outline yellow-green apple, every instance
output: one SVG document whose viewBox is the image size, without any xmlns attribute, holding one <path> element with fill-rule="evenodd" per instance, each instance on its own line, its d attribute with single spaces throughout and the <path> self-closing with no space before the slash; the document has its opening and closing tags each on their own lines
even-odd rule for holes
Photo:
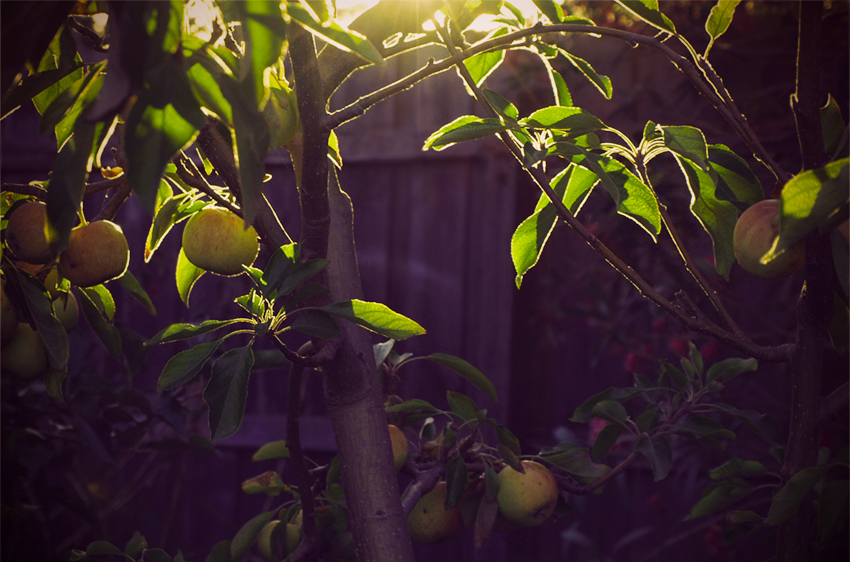
<svg viewBox="0 0 850 562">
<path fill-rule="evenodd" d="M 2 293 L 0 303 L 0 333 L 0 339 L 4 342 L 10 339 L 14 334 L 17 328 L 18 324 L 19 315 L 17 307 L 7 295 L 5 291 L 5 277 L 2 282 Z"/>
<path fill-rule="evenodd" d="M 91 287 L 119 277 L 126 272 L 130 256 L 128 243 L 120 227 L 111 221 L 100 220 L 78 227 L 71 230 L 68 248 L 60 255 L 59 268 L 63 276 L 76 285 L 82 287 Z"/>
<path fill-rule="evenodd" d="M 543 465 L 533 461 L 522 461 L 523 473 L 507 466 L 499 474 L 500 485 L 497 497 L 500 515 L 509 522 L 525 527 L 537 526 L 546 520 L 554 511 L 559 495 L 559 489 L 553 474 Z"/>
<path fill-rule="evenodd" d="M 48 242 L 46 234 L 46 224 L 47 220 L 46 205 L 40 202 L 30 202 L 22 205 L 13 211 L 9 218 L 6 233 L 6 242 L 8 247 L 17 258 L 25 262 L 36 264 L 43 264 L 53 259 L 55 255 Z"/>
<path fill-rule="evenodd" d="M 733 249 L 735 257 L 744 270 L 756 276 L 764 278 L 776 278 L 787 277 L 799 269 L 805 263 L 805 251 L 803 242 L 797 242 L 766 264 L 760 262 L 761 258 L 769 251 L 779 233 L 780 221 L 780 201 L 776 199 L 766 199 L 750 206 L 741 215 L 736 224 L 733 235 Z"/>
<path fill-rule="evenodd" d="M 52 301 L 54 311 L 56 318 L 61 322 L 67 333 L 78 326 L 79 310 L 77 299 L 72 292 L 68 292 L 66 301 L 64 297 L 58 297 Z"/>
<path fill-rule="evenodd" d="M 183 250 L 188 261 L 200 268 L 224 276 L 236 275 L 243 271 L 242 266 L 250 266 L 256 258 L 259 250 L 259 244 L 256 231 L 253 227 L 244 228 L 243 219 L 226 209 L 218 207 L 209 207 L 194 214 L 186 224 L 182 237 Z"/>
<path fill-rule="evenodd" d="M 420 544 L 430 544 L 448 541 L 460 537 L 468 527 L 464 523 L 460 507 L 455 507 L 446 511 L 445 505 L 447 490 L 445 481 L 441 481 L 429 492 L 421 497 L 407 518 L 407 524 L 412 540 Z"/>
<path fill-rule="evenodd" d="M 21 379 L 32 379 L 42 375 L 46 372 L 48 365 L 47 352 L 40 335 L 25 322 L 21 322 L 12 337 L 3 347 L 0 363 L 2 363 L 2 369 Z"/>
</svg>

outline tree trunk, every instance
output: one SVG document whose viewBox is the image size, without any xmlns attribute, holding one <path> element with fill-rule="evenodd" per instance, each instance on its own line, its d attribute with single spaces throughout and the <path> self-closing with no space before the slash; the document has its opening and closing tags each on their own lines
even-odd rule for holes
<svg viewBox="0 0 850 562">
<path fill-rule="evenodd" d="M 413 551 L 401 505 L 380 384 L 369 335 L 361 328 L 349 322 L 340 322 L 339 346 L 332 361 L 322 365 L 326 401 L 337 444 L 350 527 L 354 538 L 358 562 L 413 562 Z M 299 112 L 303 126 L 303 152 L 301 158 L 301 260 L 327 257 L 331 262 L 321 281 L 328 286 L 330 293 L 323 296 L 328 303 L 363 298 L 353 238 L 353 216 L 350 200 L 339 190 L 335 174 L 329 169 L 327 153 L 329 131 L 322 126 L 326 113 L 313 36 L 298 26 L 290 26 L 290 55 L 293 65 Z"/>
<path fill-rule="evenodd" d="M 822 370 L 825 347 L 829 339 L 827 330 L 833 311 L 833 264 L 829 235 L 813 232 L 806 241 L 806 280 L 797 306 L 798 322 L 797 339 L 791 362 L 792 384 L 792 401 L 791 422 L 782 474 L 787 479 L 804 468 L 816 465 L 822 430 L 820 418 L 822 395 Z M 821 52 L 820 39 L 823 2 L 800 1 L 800 11 L 796 93 L 791 100 L 795 114 L 804 170 L 823 167 L 828 159 L 823 145 L 819 115 Z M 803 501 L 795 515 L 779 527 L 776 562 L 801 562 L 815 560 L 817 545 L 816 515 L 812 501 Z"/>
</svg>

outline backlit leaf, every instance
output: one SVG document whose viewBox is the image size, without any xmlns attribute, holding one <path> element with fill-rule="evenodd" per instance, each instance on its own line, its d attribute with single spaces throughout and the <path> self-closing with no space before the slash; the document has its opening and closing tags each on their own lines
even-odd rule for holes
<svg viewBox="0 0 850 562">
<path fill-rule="evenodd" d="M 409 337 L 424 334 L 425 330 L 414 321 L 393 311 L 384 304 L 364 301 L 357 299 L 333 304 L 320 308 L 325 312 L 355 323 L 369 330 L 399 341 Z"/>
<path fill-rule="evenodd" d="M 187 350 L 181 351 L 170 358 L 163 369 L 157 384 L 157 391 L 162 392 L 170 390 L 188 382 L 197 375 L 222 343 L 223 339 L 199 344 Z"/>
</svg>

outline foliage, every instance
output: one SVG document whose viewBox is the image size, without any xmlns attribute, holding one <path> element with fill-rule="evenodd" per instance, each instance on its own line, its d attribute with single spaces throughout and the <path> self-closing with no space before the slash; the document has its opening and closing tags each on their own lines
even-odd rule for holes
<svg viewBox="0 0 850 562">
<path fill-rule="evenodd" d="M 390 422 L 404 429 L 415 450 L 402 471 L 412 482 L 393 502 L 396 532 L 403 528 L 405 515 L 440 479 L 446 482 L 446 508 L 469 501 L 464 521 L 475 528 L 475 545 L 481 547 L 497 524 L 498 470 L 533 458 L 553 470 L 562 491 L 556 519 L 571 511 L 569 497 L 590 495 L 633 465 L 644 464 L 657 482 L 669 477 L 686 442 L 722 449 L 737 436 L 725 422 L 733 418 L 752 430 L 775 457 L 775 466 L 733 456 L 708 474 L 715 481 L 689 511 L 691 520 L 721 512 L 744 531 L 787 525 L 794 518 L 818 509 L 819 545 L 839 534 L 846 503 L 847 451 L 821 450 L 818 459 L 797 452 L 795 434 L 816 431 L 820 422 L 786 428 L 768 416 L 720 401 L 720 393 L 731 380 L 757 370 L 759 362 L 787 362 L 798 372 L 807 372 L 793 345 L 760 345 L 742 331 L 690 256 L 651 180 L 655 157 L 670 155 L 681 172 L 691 214 L 712 242 L 715 274 L 728 279 L 734 260 L 731 237 L 740 212 L 766 197 L 760 181 L 742 156 L 692 126 L 647 123 L 639 140 L 629 136 L 576 104 L 565 77 L 556 69 L 555 61 L 574 67 L 605 99 L 613 95 L 613 83 L 557 39 L 566 33 L 623 39 L 669 57 L 768 168 L 781 186 L 781 230 L 764 262 L 805 238 L 810 250 L 836 259 L 810 259 L 809 270 L 845 278 L 847 241 L 831 234 L 848 217 L 848 130 L 832 98 L 816 115 L 824 160 L 793 176 L 778 167 L 749 127 L 707 59 L 717 41 L 730 28 L 738 1 L 718 0 L 704 23 L 710 41 L 701 55 L 654 0 L 620 0 L 618 5 L 649 26 L 654 37 L 597 25 L 547 0 L 527 14 L 508 2 L 425 2 L 432 9 L 415 22 L 368 24 L 385 3 L 366 12 L 347 29 L 336 20 L 333 2 L 81 2 L 45 17 L 36 38 L 3 38 L 17 77 L 3 72 L 2 115 L 32 102 L 40 113 L 42 131 L 54 131 L 57 156 L 49 181 L 3 191 L 3 224 L 23 201 L 46 200 L 46 234 L 56 254 L 63 252 L 78 218 L 84 224 L 83 200 L 101 188 L 115 190 L 111 201 L 95 219 L 112 219 L 132 193 L 152 218 L 145 246 L 145 263 L 177 225 L 213 203 L 230 209 L 255 226 L 270 256 L 263 266 L 244 266 L 251 290 L 234 298 L 242 316 L 168 325 L 148 340 L 115 324 L 116 284 L 155 313 L 150 297 L 129 271 L 114 283 L 79 289 L 60 277 L 56 288 L 46 281 L 55 263 L 39 264 L 33 274 L 3 250 L 4 289 L 24 320 L 39 330 L 51 364 L 42 383 L 50 397 L 25 405 L 35 383 L 4 380 L 4 425 L 24 440 L 36 435 L 51 450 L 21 461 L 13 472 L 27 473 L 24 460 L 47 465 L 83 441 L 104 463 L 115 463 L 109 443 L 153 450 L 174 446 L 211 451 L 213 442 L 236 434 L 242 425 L 250 376 L 269 360 L 261 342 L 275 347 L 272 364 L 289 368 L 288 439 L 261 447 L 255 460 L 291 459 L 298 477 L 294 484 L 268 470 L 243 482 L 245 493 L 287 498 L 247 521 L 233 537 L 223 538 L 206 560 L 237 560 L 246 555 L 263 528 L 272 519 L 293 523 L 300 516 L 304 537 L 291 559 L 368 560 L 366 546 L 387 538 L 387 548 L 410 548 L 404 532 L 390 533 L 356 511 L 376 500 L 350 482 L 382 479 L 390 472 L 387 438 L 368 433 L 370 427 Z M 342 228 L 331 211 L 337 169 L 343 165 L 333 130 L 430 75 L 454 67 L 482 114 L 459 116 L 424 139 L 423 150 L 448 150 L 460 143 L 496 136 L 542 192 L 534 212 L 516 228 L 510 247 L 518 287 L 537 263 L 557 222 L 564 221 L 648 299 L 689 329 L 738 348 L 746 356 L 708 364 L 693 343 L 678 366 L 662 360 L 655 378 L 634 374 L 633 384 L 588 397 L 572 414 L 574 423 L 596 423 L 599 430 L 589 449 L 569 440 L 530 453 L 507 427 L 463 393 L 445 393 L 448 410 L 395 393 L 401 369 L 416 359 L 444 365 L 496 401 L 496 386 L 468 361 L 438 351 L 424 356 L 397 353 L 394 342 L 426 333 L 416 321 L 345 288 L 358 274 L 340 255 Z M 634 222 L 650 245 L 669 235 L 693 278 L 715 308 L 709 318 L 683 291 L 674 303 L 607 247 L 576 218 L 590 197 L 608 199 L 618 215 Z M 67 397 L 62 386 L 73 353 L 55 313 L 50 290 L 77 294 L 92 332 L 112 355 L 137 370 L 144 353 L 167 343 L 201 341 L 171 354 L 153 392 L 139 392 L 92 376 Z M 309 469 L 298 435 L 300 380 L 307 369 L 319 370 L 330 388 L 343 388 L 366 375 L 385 411 L 358 410 L 364 425 L 337 423 L 341 457 Z M 284 140 L 295 166 L 302 208 L 302 240 L 293 243 L 263 195 L 264 161 L 278 142 L 275 107 L 281 91 L 297 106 L 298 131 Z M 447 55 L 329 115 L 323 103 L 354 67 L 383 64 L 386 57 L 429 44 L 443 45 Z M 510 50 L 532 52 L 546 73 L 554 103 L 522 116 L 516 103 L 484 85 Z M 72 561 L 114 554 L 127 560 L 172 560 L 137 533 L 123 550 L 102 540 L 71 552 Z M 802 300 L 821 325 L 846 316 L 848 298 L 846 282 L 813 287 L 809 278 L 806 291 L 828 302 L 825 307 Z M 188 308 L 193 286 L 205 273 L 181 252 L 175 267 L 176 292 Z M 384 448 L 375 474 L 341 456 L 358 447 Z M 181 395 L 202 398 L 208 410 L 208 439 L 185 429 L 196 423 L 201 407 L 188 408 Z M 389 338 L 365 354 L 353 325 Z M 821 344 L 846 349 L 846 331 L 816 332 Z M 37 14 L 31 6 L 8 9 L 12 20 Z M 482 38 L 471 24 L 488 18 L 494 28 Z M 273 552 L 280 555 L 285 538 L 279 529 L 272 533 Z M 113 151 L 117 167 L 104 168 L 104 152 Z M 832 416 L 847 400 L 827 398 Z M 25 499 L 14 496 L 10 509 L 24 509 Z M 78 45 L 102 54 L 95 63 Z M 801 331 L 815 325 L 801 314 Z M 100 516 L 89 511 L 80 515 L 94 522 Z M 99 169 L 104 179 L 86 183 Z"/>
</svg>

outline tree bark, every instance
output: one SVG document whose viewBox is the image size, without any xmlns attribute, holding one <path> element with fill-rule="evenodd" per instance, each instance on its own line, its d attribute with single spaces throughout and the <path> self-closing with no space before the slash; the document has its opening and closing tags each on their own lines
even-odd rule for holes
<svg viewBox="0 0 850 562">
<path fill-rule="evenodd" d="M 322 366 L 326 402 L 337 444 L 350 527 L 353 534 L 358 562 L 413 562 L 413 551 L 401 505 L 381 389 L 369 335 L 361 328 L 349 322 L 340 322 L 339 347 L 333 359 Z M 300 192 L 302 229 L 301 240 L 301 260 L 326 257 L 331 262 L 320 281 L 328 286 L 327 302 L 338 302 L 362 297 L 352 226 L 353 215 L 350 200 L 340 191 L 333 171 L 329 171 L 327 152 L 329 131 L 324 126 L 326 114 L 314 42 L 310 33 L 293 25 L 289 39 L 299 111 L 303 126 L 303 145 Z"/>
<path fill-rule="evenodd" d="M 833 311 L 833 295 L 834 291 L 833 264 L 829 235 L 813 232 L 806 241 L 806 273 L 805 284 L 797 305 L 798 322 L 797 339 L 791 361 L 792 391 L 791 423 L 782 472 L 786 479 L 805 468 L 816 465 L 822 430 L 820 407 L 822 400 L 822 370 L 825 347 L 829 339 L 827 330 Z M 824 166 L 828 160 L 822 139 L 819 112 L 821 53 L 820 43 L 823 2 L 808 2 L 804 0 L 800 2 L 796 93 L 792 98 L 804 169 L 814 169 Z M 779 527 L 776 556 L 777 562 L 803 562 L 817 559 L 817 537 L 816 513 L 812 502 L 804 499 L 795 515 Z"/>
</svg>

